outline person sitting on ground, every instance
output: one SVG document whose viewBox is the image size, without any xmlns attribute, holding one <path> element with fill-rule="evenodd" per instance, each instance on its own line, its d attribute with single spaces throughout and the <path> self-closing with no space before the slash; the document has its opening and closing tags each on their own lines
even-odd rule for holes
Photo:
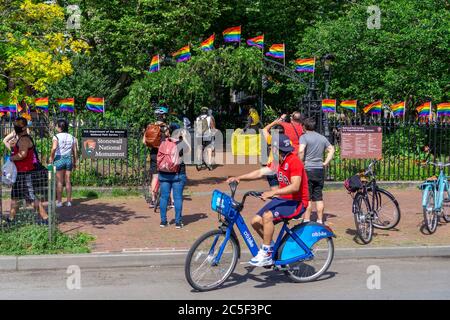
<svg viewBox="0 0 450 320">
<path fill-rule="evenodd" d="M 299 159 L 297 155 L 293 153 L 294 149 L 289 139 L 286 135 L 280 134 L 277 140 L 272 141 L 272 149 L 275 161 L 279 162 L 277 173 L 279 188 L 277 189 L 264 192 L 261 197 L 264 200 L 273 199 L 260 209 L 252 221 L 252 226 L 257 233 L 263 238 L 263 243 L 257 255 L 249 261 L 252 266 L 269 266 L 273 264 L 272 256 L 273 246 L 274 222 L 278 222 L 284 219 L 289 219 L 299 217 L 305 210 L 308 204 L 308 185 L 306 173 L 303 164 Z M 236 177 L 232 177 L 227 180 L 228 183 L 235 182 L 242 180 L 254 180 L 273 173 L 268 167 L 263 167 L 252 172 Z"/>
<path fill-rule="evenodd" d="M 12 223 L 16 215 L 18 208 L 18 201 L 24 199 L 28 203 L 33 203 L 35 210 L 37 210 L 42 219 L 42 223 L 48 224 L 48 216 L 41 201 L 36 195 L 36 186 L 42 181 L 33 181 L 33 172 L 35 169 L 35 162 L 36 158 L 35 151 L 35 146 L 32 139 L 27 132 L 27 120 L 22 117 L 18 117 L 14 122 L 14 130 L 17 135 L 18 139 L 15 145 L 13 146 L 10 160 L 13 161 L 17 169 L 17 177 L 15 182 L 12 187 L 11 194 L 11 206 L 9 218 L 7 219 L 8 223 Z"/>
<path fill-rule="evenodd" d="M 308 178 L 309 192 L 310 197 L 307 209 L 304 216 L 304 222 L 310 221 L 312 209 L 312 204 L 316 204 L 318 220 L 316 221 L 323 224 L 324 207 L 323 196 L 323 191 L 325 175 L 325 169 L 332 160 L 335 150 L 326 137 L 316 132 L 315 133 L 316 123 L 314 119 L 308 117 L 304 122 L 305 133 L 300 138 L 299 158 L 304 162 Z M 325 160 L 323 160 L 325 151 L 327 152 L 327 156 Z"/>
<path fill-rule="evenodd" d="M 64 184 L 66 188 L 67 198 L 66 206 L 72 206 L 72 197 L 71 172 L 76 169 L 77 153 L 77 141 L 75 137 L 68 133 L 68 123 L 64 118 L 57 121 L 56 129 L 58 133 L 53 138 L 53 142 L 49 162 L 54 164 L 56 168 L 56 208 L 62 207 L 62 195 Z"/>
<path fill-rule="evenodd" d="M 262 126 L 258 112 L 254 108 L 250 108 L 249 111 L 248 117 L 247 118 L 247 122 L 243 130 L 245 133 L 246 131 L 246 130 L 250 129 L 255 131 L 255 133 L 258 133 L 258 131 Z"/>
<path fill-rule="evenodd" d="M 208 114 L 209 109 L 206 107 L 202 107 L 200 111 L 200 115 L 196 118 L 195 125 L 195 135 L 197 147 L 197 161 L 201 166 L 204 162 L 208 170 L 212 170 L 213 158 L 213 137 L 215 132 L 216 126 L 214 117 Z M 205 148 L 207 152 L 207 156 L 205 160 L 203 156 Z"/>
<path fill-rule="evenodd" d="M 182 217 L 183 199 L 183 191 L 187 180 L 186 173 L 186 166 L 182 159 L 185 151 L 187 155 L 190 151 L 190 146 L 185 129 L 180 130 L 178 125 L 173 124 L 165 131 L 165 141 L 170 140 L 176 143 L 176 147 L 179 153 L 180 161 L 178 169 L 172 172 L 162 171 L 162 166 L 158 167 L 158 173 L 161 193 L 160 206 L 160 212 L 161 220 L 160 227 L 163 228 L 168 226 L 167 217 L 167 208 L 171 192 L 172 190 L 175 209 L 175 220 L 176 228 L 179 229 L 183 227 Z M 175 134 L 179 135 L 175 138 L 172 138 Z"/>
</svg>

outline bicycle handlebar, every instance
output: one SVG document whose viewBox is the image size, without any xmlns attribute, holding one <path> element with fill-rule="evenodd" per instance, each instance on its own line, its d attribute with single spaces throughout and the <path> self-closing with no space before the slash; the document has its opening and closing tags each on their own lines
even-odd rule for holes
<svg viewBox="0 0 450 320">
<path fill-rule="evenodd" d="M 425 163 L 431 165 L 441 168 L 450 167 L 450 163 L 446 163 L 440 162 L 436 163 L 434 162 L 428 161 Z"/>
<path fill-rule="evenodd" d="M 262 193 L 262 192 L 253 191 L 249 191 L 244 194 L 244 195 L 241 202 L 239 203 L 240 211 L 243 207 L 247 197 L 250 196 L 257 197 L 257 198 L 261 197 Z M 229 187 L 230 185 L 232 199 L 235 200 L 234 198 L 237 188 L 238 184 L 236 181 L 229 183 Z"/>
</svg>

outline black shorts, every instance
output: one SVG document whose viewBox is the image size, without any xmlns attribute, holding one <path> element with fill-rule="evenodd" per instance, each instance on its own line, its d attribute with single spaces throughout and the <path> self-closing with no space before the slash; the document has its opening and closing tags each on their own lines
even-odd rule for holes
<svg viewBox="0 0 450 320">
<path fill-rule="evenodd" d="M 323 200 L 323 196 L 324 178 L 324 169 L 307 169 L 306 172 L 307 172 L 308 180 L 309 193 L 310 201 L 321 201 Z"/>
<path fill-rule="evenodd" d="M 33 202 L 36 198 L 32 178 L 32 172 L 27 172 L 25 173 L 18 173 L 17 175 L 16 182 L 13 184 L 11 192 L 11 200 L 25 200 L 28 202 Z"/>
<path fill-rule="evenodd" d="M 158 173 L 157 164 L 157 153 L 151 153 L 150 156 L 150 173 L 152 174 L 156 174 Z"/>
</svg>

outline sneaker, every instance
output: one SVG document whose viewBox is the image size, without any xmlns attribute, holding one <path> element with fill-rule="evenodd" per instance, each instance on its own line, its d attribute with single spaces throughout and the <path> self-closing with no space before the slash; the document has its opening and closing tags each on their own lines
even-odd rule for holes
<svg viewBox="0 0 450 320">
<path fill-rule="evenodd" d="M 154 202 L 153 200 L 150 200 L 149 204 L 149 208 L 154 208 L 155 207 Z"/>
<path fill-rule="evenodd" d="M 178 223 L 176 223 L 176 229 L 180 229 L 184 226 L 182 222 Z"/>
<path fill-rule="evenodd" d="M 62 202 L 56 202 L 56 208 L 60 208 L 64 206 L 63 205 Z"/>
<path fill-rule="evenodd" d="M 168 206 L 167 205 L 168 209 L 174 208 L 175 207 L 172 201 L 169 201 Z"/>
<path fill-rule="evenodd" d="M 161 221 L 160 226 L 162 228 L 168 227 L 168 222 L 165 222 L 165 223 Z"/>
<path fill-rule="evenodd" d="M 272 247 L 267 247 L 265 246 L 259 250 L 258 254 L 249 261 L 250 264 L 257 267 L 261 267 L 273 265 L 272 254 Z"/>
<path fill-rule="evenodd" d="M 67 203 L 66 201 L 66 206 L 69 207 L 73 206 L 72 205 L 70 201 L 68 201 Z"/>
<path fill-rule="evenodd" d="M 49 224 L 48 218 L 46 219 L 42 219 L 40 220 L 39 225 L 44 225 L 48 226 Z"/>
</svg>

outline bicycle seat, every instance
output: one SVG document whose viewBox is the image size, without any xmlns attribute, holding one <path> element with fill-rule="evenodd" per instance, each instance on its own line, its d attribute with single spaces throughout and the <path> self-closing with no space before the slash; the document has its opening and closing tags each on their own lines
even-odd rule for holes
<svg viewBox="0 0 450 320">
<path fill-rule="evenodd" d="M 273 221 L 274 225 L 280 222 L 287 222 L 292 219 L 296 218 L 300 218 L 302 214 L 306 211 L 306 208 L 302 207 L 304 206 L 300 204 L 296 209 L 294 213 L 288 216 L 283 216 L 275 218 L 274 219 Z"/>
</svg>

